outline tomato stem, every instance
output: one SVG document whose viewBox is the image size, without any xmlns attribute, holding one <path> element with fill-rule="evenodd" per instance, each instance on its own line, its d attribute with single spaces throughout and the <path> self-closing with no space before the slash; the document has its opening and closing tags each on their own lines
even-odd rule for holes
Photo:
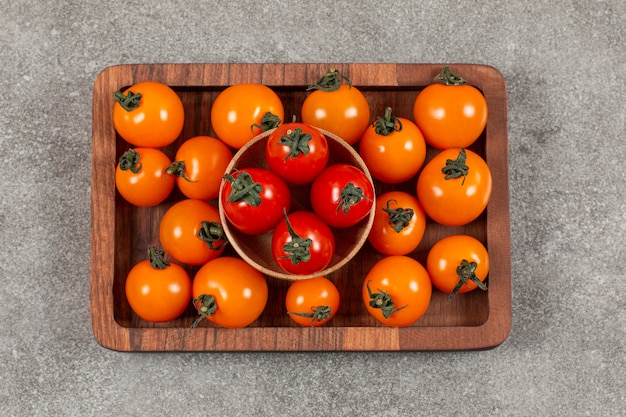
<svg viewBox="0 0 626 417">
<path fill-rule="evenodd" d="M 446 85 L 455 86 L 462 85 L 466 83 L 465 79 L 451 72 L 450 68 L 448 66 L 444 66 L 441 73 L 437 75 L 434 79 L 436 81 L 440 81 Z"/>
<path fill-rule="evenodd" d="M 329 317 L 332 313 L 331 306 L 318 306 L 316 307 L 311 307 L 311 313 L 295 312 L 289 312 L 286 314 L 291 314 L 303 317 L 307 317 L 311 318 L 311 326 L 313 326 L 315 321 L 321 322 Z"/>
<path fill-rule="evenodd" d="M 258 182 L 254 182 L 250 174 L 245 171 L 241 171 L 239 175 L 236 178 L 229 174 L 224 174 L 224 178 L 232 184 L 232 190 L 227 200 L 229 202 L 238 202 L 242 201 L 247 203 L 252 206 L 256 207 L 260 205 L 262 201 L 260 195 L 263 190 L 262 185 Z"/>
<path fill-rule="evenodd" d="M 268 111 L 264 115 L 261 120 L 261 124 L 260 125 L 256 123 L 250 126 L 251 131 L 254 132 L 254 128 L 257 128 L 264 132 L 271 129 L 276 128 L 282 123 L 282 120 L 276 115 Z"/>
<path fill-rule="evenodd" d="M 283 162 L 285 162 L 291 158 L 297 158 L 301 154 L 307 155 L 310 152 L 309 141 L 313 138 L 311 134 L 303 132 L 302 128 L 299 127 L 293 130 L 287 130 L 287 135 L 281 135 L 280 142 L 275 142 L 277 144 L 289 147 L 290 149 Z"/>
<path fill-rule="evenodd" d="M 384 318 L 388 318 L 392 315 L 404 308 L 408 306 L 408 304 L 401 307 L 396 308 L 391 296 L 386 292 L 378 288 L 379 293 L 372 293 L 369 286 L 370 280 L 366 285 L 367 291 L 370 298 L 369 304 L 372 308 L 376 308 L 380 309 L 384 317 Z"/>
<path fill-rule="evenodd" d="M 401 121 L 397 118 L 392 116 L 392 108 L 388 106 L 385 110 L 385 116 L 379 116 L 372 124 L 374 127 L 376 133 L 383 136 L 387 136 L 394 132 L 400 132 L 402 129 L 402 125 Z"/>
<path fill-rule="evenodd" d="M 477 267 L 477 262 L 470 262 L 465 259 L 463 259 L 459 265 L 456 270 L 459 280 L 453 290 L 448 297 L 448 301 L 451 301 L 461 288 L 463 285 L 467 285 L 467 281 L 470 280 L 476 284 L 481 290 L 486 291 L 487 289 L 486 285 L 476 276 L 475 271 Z"/>
<path fill-rule="evenodd" d="M 463 180 L 461 185 L 463 185 L 469 171 L 469 166 L 465 165 L 466 159 L 466 154 L 465 149 L 461 148 L 460 152 L 455 160 L 447 159 L 446 164 L 441 170 L 444 175 L 445 173 L 445 180 L 455 179 L 459 178 L 463 175 Z"/>
<path fill-rule="evenodd" d="M 199 315 L 193 323 L 192 322 L 191 328 L 196 328 L 205 318 L 213 315 L 217 309 L 217 304 L 214 296 L 212 295 L 202 294 L 193 300 L 193 304 L 197 311 Z"/>
<path fill-rule="evenodd" d="M 185 162 L 183 161 L 174 161 L 165 171 L 167 174 L 174 175 L 174 176 L 182 178 L 188 182 L 196 182 L 186 177 L 185 172 Z"/>
<path fill-rule="evenodd" d="M 171 265 L 164 259 L 165 252 L 157 249 L 154 247 L 149 247 L 147 253 L 148 251 L 148 259 L 150 263 L 153 268 L 161 270 L 166 268 Z"/>
<path fill-rule="evenodd" d="M 317 90 L 321 90 L 326 92 L 330 92 L 338 90 L 340 88 L 342 81 L 346 81 L 351 89 L 352 85 L 351 80 L 347 77 L 343 76 L 338 70 L 334 68 L 330 68 L 328 72 L 323 76 L 315 83 L 309 86 L 306 91 Z"/>
<path fill-rule="evenodd" d="M 120 157 L 119 162 L 120 169 L 123 171 L 130 170 L 132 173 L 136 174 L 140 172 L 142 167 L 142 163 L 140 161 L 140 154 L 133 149 L 129 149 Z"/>
<path fill-rule="evenodd" d="M 128 90 L 127 94 L 125 94 L 120 91 L 116 91 L 113 95 L 114 99 L 119 103 L 121 107 L 127 111 L 131 111 L 135 109 L 139 106 L 142 95 L 141 93 L 133 93 L 132 91 Z"/>
<path fill-rule="evenodd" d="M 201 228 L 196 236 L 207 243 L 210 249 L 216 251 L 222 249 L 228 242 L 223 228 L 221 224 L 216 222 L 201 221 Z M 218 245 L 215 243 L 220 241 L 223 241 Z"/>
<path fill-rule="evenodd" d="M 288 255 L 280 257 L 290 259 L 293 265 L 297 265 L 301 262 L 308 262 L 311 257 L 310 249 L 309 249 L 313 242 L 311 238 L 302 238 L 294 231 L 289 221 L 286 209 L 283 209 L 286 223 L 291 239 L 291 241 L 286 243 L 282 248 Z"/>
<path fill-rule="evenodd" d="M 350 211 L 351 206 L 358 204 L 361 200 L 369 198 L 363 192 L 362 188 L 356 186 L 350 182 L 341 190 L 339 199 L 337 202 L 338 204 L 336 209 L 336 213 L 338 213 L 340 209 L 344 215 L 347 215 Z"/>
<path fill-rule="evenodd" d="M 395 209 L 390 208 L 391 202 L 395 202 L 397 205 L 397 200 L 391 199 L 387 201 L 387 207 L 381 209 L 388 214 L 388 224 L 398 233 L 408 226 L 414 214 L 414 210 L 411 208 L 403 208 L 399 207 Z"/>
</svg>

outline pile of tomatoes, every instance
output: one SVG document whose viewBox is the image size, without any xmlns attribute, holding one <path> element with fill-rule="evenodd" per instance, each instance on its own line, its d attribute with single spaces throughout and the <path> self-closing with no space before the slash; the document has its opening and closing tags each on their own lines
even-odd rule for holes
<svg viewBox="0 0 626 417">
<path fill-rule="evenodd" d="M 490 268 L 487 250 L 478 239 L 467 235 L 451 235 L 435 243 L 428 253 L 426 266 L 408 256 L 422 242 L 428 218 L 444 226 L 461 226 L 476 220 L 485 209 L 491 196 L 491 171 L 481 156 L 467 149 L 482 134 L 487 121 L 487 104 L 482 93 L 445 67 L 434 83 L 421 90 L 415 99 L 413 120 L 394 116 L 391 107 L 372 121 L 369 104 L 364 94 L 333 68 L 313 85 L 301 108 L 301 122 L 286 122 L 281 98 L 267 86 L 256 84 L 235 84 L 221 91 L 212 104 L 211 125 L 217 137 L 195 136 L 180 144 L 173 161 L 161 150 L 180 137 L 185 118 L 182 100 L 169 86 L 153 81 L 141 82 L 114 94 L 113 122 L 118 135 L 130 145 L 116 166 L 116 187 L 120 195 L 134 206 L 151 207 L 162 203 L 177 187 L 186 198 L 169 207 L 159 222 L 159 236 L 162 249 L 148 248 L 148 258 L 131 268 L 125 286 L 127 299 L 134 312 L 145 321 L 162 322 L 178 318 L 192 302 L 199 315 L 192 328 L 205 319 L 224 327 L 245 327 L 262 315 L 269 295 L 266 277 L 239 257 L 222 255 L 227 242 L 214 201 L 220 198 L 225 216 L 236 230 L 253 235 L 272 233 L 272 253 L 277 264 L 288 273 L 308 275 L 324 270 L 336 250 L 333 230 L 354 226 L 375 209 L 374 222 L 367 240 L 384 256 L 364 278 L 361 290 L 364 307 L 377 321 L 389 326 L 409 326 L 426 313 L 434 286 L 451 297 L 478 288 L 486 290 L 484 282 Z M 330 278 L 321 277 L 292 281 L 285 297 L 286 313 L 304 327 L 325 325 L 337 312 L 341 295 Z M 319 129 L 330 131 L 357 149 L 373 178 L 384 184 L 401 184 L 417 176 L 416 192 L 388 191 L 374 198 L 374 187 L 363 172 L 350 164 L 329 164 L 328 144 Z M 233 172 L 225 172 L 234 152 L 260 133 L 272 129 L 264 150 L 268 168 L 241 167 Z M 290 186 L 310 185 L 310 211 L 291 211 Z M 180 264 L 199 267 L 193 280 Z M 427 144 L 438 152 L 426 163 Z"/>
</svg>

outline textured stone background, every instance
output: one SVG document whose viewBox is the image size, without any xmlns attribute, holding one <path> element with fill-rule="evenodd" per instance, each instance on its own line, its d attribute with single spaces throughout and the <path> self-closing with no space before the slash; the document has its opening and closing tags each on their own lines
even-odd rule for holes
<svg viewBox="0 0 626 417">
<path fill-rule="evenodd" d="M 407 1 L 279 0 L 263 2 L 207 1 L 0 1 L 0 162 L 1 166 L 0 241 L 2 245 L 0 300 L 0 415 L 83 416 L 261 415 L 404 416 L 414 415 L 499 416 L 626 416 L 624 268 L 626 235 L 625 104 L 625 3 L 621 1 Z M 506 76 L 509 99 L 509 119 L 513 288 L 513 332 L 504 344 L 493 350 L 480 352 L 338 353 L 117 353 L 100 347 L 93 338 L 89 316 L 89 271 L 91 94 L 94 78 L 105 67 L 120 63 L 161 63 L 166 62 L 345 62 L 476 63 L 493 65 Z"/>
</svg>

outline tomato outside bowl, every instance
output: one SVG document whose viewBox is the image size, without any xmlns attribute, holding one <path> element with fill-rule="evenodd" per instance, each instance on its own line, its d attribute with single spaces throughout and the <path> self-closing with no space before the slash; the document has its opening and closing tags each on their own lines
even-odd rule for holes
<svg viewBox="0 0 626 417">
<path fill-rule="evenodd" d="M 273 259 L 271 245 L 272 231 L 257 236 L 246 234 L 236 229 L 226 218 L 221 198 L 218 198 L 218 206 L 222 225 L 227 238 L 236 253 L 244 260 L 260 272 L 268 276 L 280 279 L 293 281 L 307 279 L 320 276 L 328 276 L 348 264 L 364 245 L 373 224 L 375 212 L 373 206 L 367 216 L 355 225 L 347 228 L 331 228 L 335 238 L 335 254 L 326 268 L 313 274 L 300 275 L 288 273 L 281 269 Z M 265 156 L 266 142 L 275 129 L 271 129 L 258 135 L 236 152 L 226 169 L 225 173 L 231 173 L 239 169 L 254 167 L 269 169 Z M 373 180 L 369 171 L 356 150 L 349 144 L 337 136 L 323 129 L 319 129 L 327 139 L 330 154 L 328 166 L 339 163 L 352 165 L 362 170 L 373 186 Z M 311 184 L 299 185 L 289 184 L 291 195 L 291 212 L 302 210 L 311 211 L 310 196 Z M 220 186 L 220 196 L 224 187 L 225 179 Z"/>
</svg>

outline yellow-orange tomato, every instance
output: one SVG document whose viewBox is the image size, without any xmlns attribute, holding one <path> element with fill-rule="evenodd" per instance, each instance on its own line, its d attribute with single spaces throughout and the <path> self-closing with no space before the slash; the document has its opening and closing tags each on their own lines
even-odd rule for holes
<svg viewBox="0 0 626 417">
<path fill-rule="evenodd" d="M 490 268 L 488 252 L 484 245 L 474 237 L 466 235 L 453 235 L 441 239 L 432 246 L 427 257 L 427 270 L 435 287 L 446 294 L 450 294 L 449 300 L 457 294 L 461 294 L 477 289 L 480 284 L 481 289 L 486 290 L 483 282 L 486 278 Z"/>
<path fill-rule="evenodd" d="M 436 78 L 444 83 L 435 83 L 428 86 L 419 93 L 414 103 L 414 120 L 422 132 L 426 141 L 432 146 L 438 149 L 446 149 L 456 147 L 468 147 L 481 135 L 487 123 L 488 111 L 486 99 L 478 89 L 465 83 L 465 80 L 450 72 L 449 67 L 444 67 L 441 75 Z"/>
<path fill-rule="evenodd" d="M 405 256 L 389 256 L 382 259 L 375 264 L 365 278 L 362 288 L 362 298 L 368 313 L 382 324 L 394 327 L 403 327 L 411 325 L 424 315 L 429 306 L 432 293 L 432 285 L 426 269 L 415 259 Z"/>
<path fill-rule="evenodd" d="M 370 122 L 370 108 L 367 99 L 359 89 L 349 84 L 340 84 L 344 77 L 335 70 L 331 70 L 315 84 L 309 88 L 316 90 L 306 97 L 302 105 L 301 112 L 302 122 L 328 131 L 338 136 L 350 144 L 354 144 L 360 140 Z"/>
<path fill-rule="evenodd" d="M 303 326 L 315 327 L 322 326 L 332 319 L 337 313 L 340 303 L 340 294 L 334 283 L 325 277 L 322 276 L 309 279 L 293 281 L 288 290 L 285 297 L 285 304 L 287 312 L 293 321 Z"/>
<path fill-rule="evenodd" d="M 237 149 L 242 147 L 255 136 L 265 131 L 275 127 L 284 120 L 284 109 L 280 97 L 270 88 L 264 85 L 252 83 L 243 83 L 230 86 L 218 94 L 212 105 L 211 114 L 211 125 L 217 137 L 230 146 Z M 264 120 L 267 113 L 271 113 L 274 117 Z"/>
<path fill-rule="evenodd" d="M 130 149 L 123 154 L 116 168 L 115 181 L 117 190 L 124 199 L 134 205 L 145 207 L 154 206 L 165 200 L 173 190 L 175 183 L 175 177 L 165 172 L 172 162 L 161 150 L 150 148 Z"/>
<path fill-rule="evenodd" d="M 460 226 L 469 223 L 477 218 L 485 209 L 490 199 L 492 190 L 492 178 L 490 170 L 484 159 L 474 152 L 460 148 L 453 148 L 442 151 L 426 164 L 419 175 L 417 185 L 417 197 L 428 216 L 433 220 L 443 225 L 452 226 Z"/>
<path fill-rule="evenodd" d="M 177 93 L 168 86 L 162 83 L 151 81 L 136 83 L 124 92 L 119 91 L 114 94 L 116 101 L 113 110 L 113 121 L 115 129 L 122 138 L 134 146 L 157 148 L 164 147 L 174 142 L 181 133 L 184 125 L 184 108 L 181 100 Z"/>
<path fill-rule="evenodd" d="M 391 116 L 391 109 L 387 108 L 385 117 L 381 117 L 367 128 L 359 144 L 359 153 L 366 164 L 372 176 L 382 182 L 393 184 L 401 183 L 410 179 L 416 175 L 424 162 L 426 154 L 426 145 L 422 134 L 416 125 L 411 121 L 405 118 Z"/>
<path fill-rule="evenodd" d="M 218 196 L 221 180 L 232 157 L 232 151 L 221 141 L 211 136 L 196 136 L 185 141 L 178 149 L 170 172 L 177 174 L 176 182 L 179 189 L 188 198 L 204 200 L 212 200 Z"/>
<path fill-rule="evenodd" d="M 423 237 L 426 225 L 426 216 L 417 199 L 412 195 L 402 191 L 390 191 L 377 197 L 373 225 L 368 236 L 368 240 L 376 250 L 386 255 L 406 255 L 417 248 Z"/>
<path fill-rule="evenodd" d="M 198 310 L 199 316 L 191 327 L 196 327 L 204 318 L 222 327 L 231 328 L 239 328 L 247 326 L 256 320 L 264 310 L 268 296 L 268 287 L 265 276 L 240 258 L 225 256 L 213 260 L 202 266 L 194 277 L 192 290 L 194 307 Z"/>
<path fill-rule="evenodd" d="M 159 227 L 159 234 L 162 247 L 171 257 L 182 263 L 196 266 L 201 265 L 221 255 L 224 249 L 225 241 L 225 235 L 220 220 L 218 209 L 205 201 L 193 199 L 186 199 L 176 203 L 167 210 L 161 220 Z"/>
</svg>

